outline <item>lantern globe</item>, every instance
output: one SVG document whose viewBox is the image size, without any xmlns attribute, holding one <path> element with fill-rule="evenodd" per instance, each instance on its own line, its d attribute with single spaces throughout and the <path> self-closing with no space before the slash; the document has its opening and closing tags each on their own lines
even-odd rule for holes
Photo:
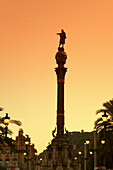
<svg viewBox="0 0 113 170">
<path fill-rule="evenodd" d="M 87 137 L 86 142 L 86 144 L 89 145 L 90 143 L 90 141 Z"/>
<path fill-rule="evenodd" d="M 27 139 L 25 142 L 26 145 L 29 145 L 29 141 Z"/>
<path fill-rule="evenodd" d="M 105 144 L 105 140 L 103 138 L 101 141 L 102 146 L 103 145 Z"/>
<path fill-rule="evenodd" d="M 107 120 L 108 115 L 102 115 L 102 118 L 103 122 L 107 122 L 108 118 Z"/>
<path fill-rule="evenodd" d="M 93 153 L 92 151 L 89 152 L 91 156 Z"/>
<path fill-rule="evenodd" d="M 6 113 L 6 116 L 4 118 L 4 124 L 7 125 L 8 125 L 10 121 L 10 116 L 9 118 L 8 113 Z"/>
<path fill-rule="evenodd" d="M 103 116 L 102 114 L 102 118 L 103 122 L 107 122 L 108 120 L 108 114 L 107 116 L 106 111 L 105 109 Z"/>
<path fill-rule="evenodd" d="M 80 151 L 77 153 L 80 155 L 83 153 Z"/>
</svg>

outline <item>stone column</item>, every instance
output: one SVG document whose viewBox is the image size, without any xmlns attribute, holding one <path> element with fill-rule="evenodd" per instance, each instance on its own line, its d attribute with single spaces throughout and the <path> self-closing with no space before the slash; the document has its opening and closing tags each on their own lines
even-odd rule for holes
<svg viewBox="0 0 113 170">
<path fill-rule="evenodd" d="M 95 129 L 94 134 L 94 167 L 98 166 L 97 165 L 97 131 Z"/>
<path fill-rule="evenodd" d="M 85 143 L 84 146 L 84 170 L 87 170 L 87 147 Z"/>
<path fill-rule="evenodd" d="M 60 136 L 63 134 L 64 134 L 64 86 L 65 74 L 67 70 L 68 69 L 64 67 L 64 65 L 66 61 L 67 57 L 66 53 L 65 53 L 63 48 L 58 48 L 58 52 L 56 54 L 56 61 L 58 65 L 57 69 L 56 67 L 55 69 L 57 76 L 57 135 Z"/>
</svg>

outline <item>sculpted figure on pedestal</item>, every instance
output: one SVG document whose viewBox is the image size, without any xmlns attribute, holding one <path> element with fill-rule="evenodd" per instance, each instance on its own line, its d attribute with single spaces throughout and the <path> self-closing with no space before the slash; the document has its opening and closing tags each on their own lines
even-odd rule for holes
<svg viewBox="0 0 113 170">
<path fill-rule="evenodd" d="M 62 28 L 61 33 L 58 33 L 56 34 L 60 36 L 59 47 L 60 48 L 62 44 L 62 48 L 64 48 L 65 41 L 66 37 L 66 34 Z"/>
</svg>

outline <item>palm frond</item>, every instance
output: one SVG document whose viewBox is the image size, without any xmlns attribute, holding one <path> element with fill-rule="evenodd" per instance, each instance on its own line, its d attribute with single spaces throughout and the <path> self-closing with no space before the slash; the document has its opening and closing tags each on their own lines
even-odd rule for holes
<svg viewBox="0 0 113 170">
<path fill-rule="evenodd" d="M 0 107 L 0 111 L 3 111 L 3 109 L 4 108 Z"/>
<path fill-rule="evenodd" d="M 109 121 L 110 119 L 110 123 L 111 121 L 113 124 L 113 117 L 110 117 Z"/>
<path fill-rule="evenodd" d="M 0 132 L 4 132 L 4 127 L 0 126 Z"/>
<path fill-rule="evenodd" d="M 105 128 L 105 125 L 107 130 L 110 126 L 112 126 L 113 125 L 110 121 L 106 122 L 106 123 L 102 121 L 102 118 L 99 118 L 95 123 L 95 127 L 97 131 L 98 132 L 103 131 L 101 130 Z M 100 120 L 100 121 L 99 122 L 99 120 Z"/>
<path fill-rule="evenodd" d="M 111 126 L 108 126 L 106 130 L 109 131 L 113 131 L 113 125 L 109 125 Z"/>
<path fill-rule="evenodd" d="M 4 124 L 4 118 L 2 117 L 0 117 L 0 124 Z"/>
<path fill-rule="evenodd" d="M 8 134 L 11 135 L 13 133 L 9 128 L 8 130 Z"/>
<path fill-rule="evenodd" d="M 103 127 L 102 128 L 104 127 L 104 123 L 102 122 L 101 122 L 97 124 L 96 127 L 97 128 Z"/>
<path fill-rule="evenodd" d="M 7 134 L 11 135 L 13 133 L 8 127 Z M 5 135 L 5 129 L 4 127 L 2 134 Z"/>
<path fill-rule="evenodd" d="M 96 114 L 100 113 L 104 113 L 105 109 L 100 109 L 96 111 Z"/>
<path fill-rule="evenodd" d="M 23 125 L 22 124 L 20 121 L 16 120 L 10 120 L 10 123 L 13 123 L 19 126 Z"/>
<path fill-rule="evenodd" d="M 102 121 L 102 117 L 98 118 L 95 122 L 94 124 L 96 129 L 97 129 L 98 132 L 102 131 L 102 128 L 103 130 L 106 125 L 106 129 L 112 129 L 113 127 L 113 99 L 111 99 L 111 100 L 104 103 L 103 104 L 104 108 L 102 109 L 97 110 L 96 113 L 96 114 L 101 113 L 103 114 L 106 110 L 106 112 L 109 117 L 108 121 L 106 123 Z"/>
<path fill-rule="evenodd" d="M 99 124 L 97 123 L 102 121 L 102 117 L 101 117 L 97 119 L 94 124 L 97 125 L 95 124 Z"/>
<path fill-rule="evenodd" d="M 108 114 L 111 116 L 113 116 L 113 99 L 104 103 L 103 104 L 104 107 L 108 110 Z"/>
</svg>

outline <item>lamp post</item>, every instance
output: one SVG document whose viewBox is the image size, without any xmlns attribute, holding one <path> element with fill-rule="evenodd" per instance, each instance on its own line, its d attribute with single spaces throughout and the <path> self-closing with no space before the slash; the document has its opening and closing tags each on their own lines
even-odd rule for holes
<svg viewBox="0 0 113 170">
<path fill-rule="evenodd" d="M 94 168 L 97 167 L 97 132 L 95 128 L 94 131 Z"/>
<path fill-rule="evenodd" d="M 42 164 L 42 160 L 44 159 L 40 158 L 40 166 Z"/>
<path fill-rule="evenodd" d="M 30 143 L 30 139 L 28 135 L 26 135 L 27 137 L 25 140 L 26 149 L 26 153 L 24 153 L 25 157 L 26 155 L 28 160 L 28 146 Z M 27 160 L 27 170 L 29 170 L 29 162 Z"/>
<path fill-rule="evenodd" d="M 79 170 L 81 170 L 81 158 L 80 160 L 82 152 L 80 151 L 78 152 L 79 158 Z"/>
<path fill-rule="evenodd" d="M 30 168 L 32 168 L 34 170 L 36 170 L 37 166 L 36 168 L 37 164 L 37 158 L 38 154 L 36 149 L 35 149 L 32 155 L 33 156 L 26 161 L 31 161 L 31 166 L 29 169 L 31 170 Z"/>
<path fill-rule="evenodd" d="M 105 144 L 105 140 L 103 138 L 101 141 L 102 146 L 103 145 Z"/>
<path fill-rule="evenodd" d="M 26 157 L 25 160 L 26 162 L 27 160 L 27 170 L 29 170 L 29 166 L 28 162 L 31 161 L 32 165 L 31 165 L 34 170 L 34 165 L 36 168 L 37 162 L 36 163 L 37 159 L 38 153 L 36 149 L 35 150 L 33 157 L 30 158 Z M 28 155 L 27 152 L 24 152 L 24 156 L 26 156 Z"/>
<path fill-rule="evenodd" d="M 104 115 L 103 113 L 102 118 L 104 125 L 104 137 L 106 141 L 106 124 L 108 120 L 108 115 L 106 114 L 106 110 L 104 110 Z"/>
<path fill-rule="evenodd" d="M 89 148 L 90 140 L 88 137 L 85 142 L 86 143 L 87 153 L 87 160 L 88 158 L 89 152 Z"/>
<path fill-rule="evenodd" d="M 36 149 L 35 150 L 35 156 L 38 156 L 38 153 Z"/>
<path fill-rule="evenodd" d="M 103 122 L 107 122 L 108 121 L 107 117 L 108 119 L 108 115 L 106 115 L 106 110 L 104 110 L 104 115 L 103 113 L 102 118 Z"/>
<path fill-rule="evenodd" d="M 89 154 L 89 149 L 90 139 L 88 137 L 85 142 L 87 147 L 87 159 Z"/>
<path fill-rule="evenodd" d="M 37 169 L 37 159 L 38 153 L 36 149 L 35 150 L 35 169 Z"/>
<path fill-rule="evenodd" d="M 76 164 L 77 158 L 77 156 L 75 156 L 74 159 L 74 164 Z"/>
<path fill-rule="evenodd" d="M 86 145 L 88 146 L 90 143 L 90 141 L 88 137 L 86 140 Z"/>
<path fill-rule="evenodd" d="M 7 138 L 8 127 L 10 119 L 10 116 L 9 118 L 8 113 L 6 113 L 6 116 L 4 118 L 5 130 L 5 138 Z"/>
<path fill-rule="evenodd" d="M 84 144 L 84 170 L 87 170 L 87 161 L 89 153 L 89 146 L 90 142 L 89 138 L 87 138 Z"/>
<path fill-rule="evenodd" d="M 103 145 L 103 165 L 105 165 L 105 158 L 104 151 L 104 147 L 106 143 L 106 124 L 108 121 L 108 115 L 106 114 L 107 110 L 104 110 L 104 115 L 103 113 L 102 118 L 104 125 L 104 139 L 101 140 L 101 144 Z"/>
<path fill-rule="evenodd" d="M 101 142 L 101 143 L 103 147 L 103 165 L 105 165 L 104 158 L 104 146 L 106 141 L 104 140 L 106 139 L 102 139 Z"/>
<path fill-rule="evenodd" d="M 84 170 L 88 169 L 87 168 L 87 147 L 85 142 L 84 144 Z"/>
</svg>

